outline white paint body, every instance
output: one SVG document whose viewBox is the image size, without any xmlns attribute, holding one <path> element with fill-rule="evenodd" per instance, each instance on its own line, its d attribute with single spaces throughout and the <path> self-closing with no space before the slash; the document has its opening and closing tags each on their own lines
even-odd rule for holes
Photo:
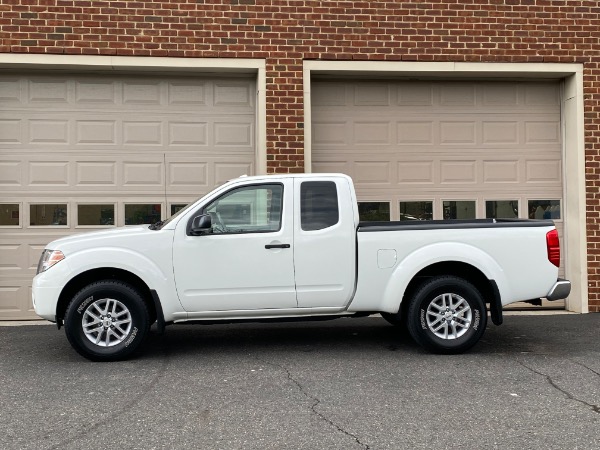
<svg viewBox="0 0 600 450">
<path fill-rule="evenodd" d="M 557 280 L 558 268 L 548 261 L 545 236 L 554 226 L 423 229 L 376 231 L 358 231 L 358 210 L 352 180 L 345 175 L 303 175 L 244 177 L 228 182 L 197 201 L 157 231 L 142 226 L 76 235 L 49 243 L 47 249 L 62 251 L 66 258 L 33 279 L 33 297 L 36 314 L 51 321 L 56 319 L 58 298 L 64 286 L 76 276 L 97 268 L 115 268 L 131 272 L 158 293 L 166 322 L 202 319 L 265 318 L 333 314 L 346 315 L 355 312 L 397 312 L 408 284 L 419 271 L 438 262 L 459 262 L 469 264 L 497 283 L 503 305 L 519 301 L 545 297 Z M 277 183 L 283 186 L 282 224 L 278 232 L 192 236 L 187 233 L 188 224 L 199 212 L 202 207 L 232 188 L 263 183 Z M 300 183 L 307 180 L 335 182 L 338 194 L 339 220 L 337 224 L 321 230 L 303 231 L 300 225 Z M 265 249 L 268 244 L 290 244 L 289 248 Z M 425 228 L 428 222 L 417 222 Z"/>
</svg>

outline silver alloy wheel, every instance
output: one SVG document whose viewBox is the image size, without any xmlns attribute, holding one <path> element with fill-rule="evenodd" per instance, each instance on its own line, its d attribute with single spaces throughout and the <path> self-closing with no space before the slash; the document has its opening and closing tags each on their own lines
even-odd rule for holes
<svg viewBox="0 0 600 450">
<path fill-rule="evenodd" d="M 472 309 L 464 298 L 454 293 L 444 293 L 434 298 L 430 303 L 427 309 L 426 316 L 427 325 L 432 333 L 439 338 L 448 340 L 460 338 L 469 330 L 472 322 Z"/>
<path fill-rule="evenodd" d="M 122 303 L 116 299 L 104 298 L 95 301 L 89 305 L 83 313 L 82 322 L 83 331 L 88 340 L 96 345 L 103 347 L 111 347 L 123 342 L 130 332 L 132 325 L 132 318 L 129 309 Z"/>
</svg>

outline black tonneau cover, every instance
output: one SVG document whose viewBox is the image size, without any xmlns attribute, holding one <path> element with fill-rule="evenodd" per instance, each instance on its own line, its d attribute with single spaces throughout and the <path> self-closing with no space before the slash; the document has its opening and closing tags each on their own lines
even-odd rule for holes
<svg viewBox="0 0 600 450">
<path fill-rule="evenodd" d="M 520 219 L 472 219 L 470 220 L 419 220 L 397 221 L 360 222 L 357 231 L 362 232 L 396 231 L 399 230 L 421 230 L 444 229 L 460 229 L 483 228 L 503 228 L 526 227 L 545 227 L 554 226 L 554 222 L 550 220 Z"/>
</svg>

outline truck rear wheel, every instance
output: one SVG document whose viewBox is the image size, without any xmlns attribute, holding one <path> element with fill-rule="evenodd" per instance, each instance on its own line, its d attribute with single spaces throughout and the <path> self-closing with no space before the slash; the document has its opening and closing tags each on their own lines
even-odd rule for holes
<svg viewBox="0 0 600 450">
<path fill-rule="evenodd" d="M 408 307 L 407 322 L 411 337 L 418 343 L 427 349 L 436 353 L 451 354 L 460 353 L 466 351 L 478 342 L 485 330 L 487 322 L 487 314 L 484 301 L 479 291 L 470 283 L 463 279 L 452 276 L 442 276 L 428 279 L 415 290 Z"/>
<path fill-rule="evenodd" d="M 131 355 L 140 347 L 148 332 L 149 326 L 149 314 L 146 306 L 140 294 L 130 285 L 119 281 L 111 280 L 105 280 L 90 284 L 78 292 L 72 300 L 67 309 L 65 317 L 65 332 L 70 343 L 79 354 L 93 361 L 111 361 L 123 359 Z"/>
</svg>

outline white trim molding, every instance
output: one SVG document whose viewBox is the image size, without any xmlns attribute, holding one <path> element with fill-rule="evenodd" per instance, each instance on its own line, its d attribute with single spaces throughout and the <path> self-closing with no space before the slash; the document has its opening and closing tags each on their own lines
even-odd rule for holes
<svg viewBox="0 0 600 450">
<path fill-rule="evenodd" d="M 303 66 L 305 135 L 305 170 L 310 173 L 312 162 L 312 129 L 311 82 L 314 77 L 334 77 L 352 79 L 367 79 L 380 78 L 401 80 L 408 79 L 452 80 L 456 79 L 473 80 L 487 80 L 492 79 L 504 81 L 515 80 L 561 80 L 564 84 L 564 92 L 562 100 L 563 121 L 563 162 L 565 234 L 563 245 L 565 252 L 565 274 L 572 284 L 571 294 L 566 303 L 566 308 L 570 311 L 585 313 L 589 311 L 588 295 L 585 166 L 583 80 L 583 64 L 527 63 L 480 63 L 458 62 L 408 62 L 374 61 L 305 61 Z"/>
<path fill-rule="evenodd" d="M 26 54 L 0 53 L 0 70 L 33 71 L 55 72 L 60 73 L 78 72 L 111 73 L 127 72 L 131 73 L 142 72 L 159 74 L 194 73 L 205 75 L 244 74 L 256 76 L 257 81 L 256 114 L 256 175 L 267 174 L 266 141 L 266 61 L 262 59 L 208 58 L 139 57 L 117 56 Z"/>
</svg>

